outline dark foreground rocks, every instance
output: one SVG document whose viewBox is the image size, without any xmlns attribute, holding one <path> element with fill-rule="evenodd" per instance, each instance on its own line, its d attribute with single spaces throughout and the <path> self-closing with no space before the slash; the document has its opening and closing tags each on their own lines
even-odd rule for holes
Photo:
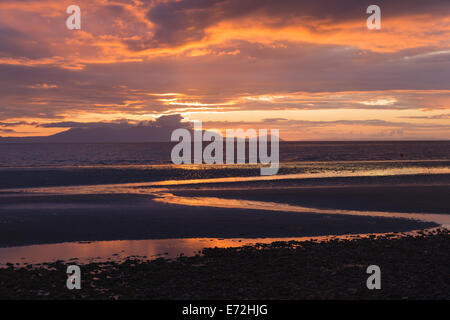
<svg viewBox="0 0 450 320">
<path fill-rule="evenodd" d="M 351 240 L 332 240 L 325 242 L 285 242 L 226 249 L 206 249 L 201 256 L 178 258 L 174 260 L 161 259 L 150 261 L 129 259 L 121 263 L 93 263 L 81 266 L 82 278 L 82 289 L 69 291 L 66 287 L 66 270 L 69 263 L 59 262 L 42 265 L 17 268 L 11 265 L 7 268 L 0 269 L 0 299 L 446 299 L 450 299 L 450 238 L 448 230 L 442 229 L 436 231 L 398 237 L 392 234 L 380 237 L 358 238 Z M 365 283 L 370 275 L 365 272 L 369 265 L 378 265 L 381 269 L 381 290 L 368 290 Z"/>
</svg>

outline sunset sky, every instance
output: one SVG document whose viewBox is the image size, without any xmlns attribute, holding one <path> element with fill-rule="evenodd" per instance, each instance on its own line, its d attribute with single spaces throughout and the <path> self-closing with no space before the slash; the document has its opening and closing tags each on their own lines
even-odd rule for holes
<svg viewBox="0 0 450 320">
<path fill-rule="evenodd" d="M 73 127 L 93 126 L 101 122 L 139 123 L 153 120 L 162 115 L 180 114 L 186 120 L 202 120 L 204 128 L 223 130 L 229 128 L 278 128 L 283 140 L 331 140 L 450 139 L 450 0 L 371 1 L 357 0 L 271 0 L 0 0 L 0 137 L 50 135 Z M 372 4 L 380 5 L 382 18 L 381 30 L 368 30 L 366 8 Z M 81 30 L 68 30 L 66 25 L 68 5 L 78 5 L 81 9 Z"/>
</svg>

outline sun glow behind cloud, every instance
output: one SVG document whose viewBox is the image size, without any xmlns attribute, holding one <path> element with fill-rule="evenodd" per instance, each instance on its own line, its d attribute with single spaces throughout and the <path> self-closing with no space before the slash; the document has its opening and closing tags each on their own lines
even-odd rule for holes
<svg viewBox="0 0 450 320">
<path fill-rule="evenodd" d="M 0 4 L 0 136 L 49 135 L 68 128 L 44 128 L 38 124 L 57 122 L 147 121 L 162 115 L 181 114 L 188 120 L 200 119 L 208 126 L 223 129 L 229 126 L 280 127 L 283 139 L 450 139 L 448 112 L 450 105 L 450 6 L 449 2 L 412 0 L 408 6 L 394 0 L 382 5 L 382 30 L 376 31 L 366 30 L 366 3 L 345 0 L 338 3 L 320 0 L 314 2 L 237 0 L 123 1 L 79 1 L 83 16 L 82 31 L 70 31 L 65 28 L 66 8 L 71 2 L 54 0 L 24 1 L 4 0 Z"/>
</svg>

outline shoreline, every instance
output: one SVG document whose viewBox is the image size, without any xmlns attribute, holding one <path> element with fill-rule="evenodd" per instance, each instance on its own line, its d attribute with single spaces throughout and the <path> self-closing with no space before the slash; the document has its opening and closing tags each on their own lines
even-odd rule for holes
<svg viewBox="0 0 450 320">
<path fill-rule="evenodd" d="M 450 284 L 448 280 L 450 252 L 449 229 L 440 229 L 396 238 L 388 235 L 347 240 L 336 239 L 325 242 L 306 241 L 302 242 L 289 241 L 234 248 L 213 248 L 203 250 L 203 255 L 166 260 L 162 258 L 151 261 L 131 258 L 121 263 L 112 262 L 92 263 L 82 266 L 82 290 L 69 291 L 64 287 L 67 264 L 60 261 L 36 268 L 31 267 L 17 268 L 12 265 L 0 270 L 0 299 L 146 299 L 151 300 L 172 299 L 176 300 L 219 299 L 279 299 L 283 300 L 314 299 L 449 299 Z M 366 268 L 373 264 L 379 265 L 382 273 L 382 290 L 368 290 L 366 286 Z"/>
<path fill-rule="evenodd" d="M 335 240 L 348 240 L 383 237 L 398 238 L 408 236 L 416 236 L 425 233 L 431 233 L 441 230 L 450 229 L 440 226 L 403 232 L 352 234 L 330 235 L 303 237 L 261 238 L 204 238 L 129 240 L 95 241 L 88 241 L 68 242 L 49 244 L 37 244 L 21 246 L 0 247 L 0 268 L 4 268 L 10 265 L 25 267 L 30 265 L 37 267 L 58 261 L 78 263 L 76 265 L 83 265 L 91 263 L 112 262 L 120 263 L 130 258 L 148 260 L 153 260 L 161 258 L 168 260 L 172 260 L 182 256 L 191 257 L 211 248 L 236 248 L 246 246 L 269 245 L 275 242 L 325 242 Z"/>
<path fill-rule="evenodd" d="M 304 179 L 294 179 L 267 181 L 244 181 L 208 183 L 178 184 L 167 181 L 155 184 L 142 183 L 40 188 L 31 188 L 0 193 L 0 264 L 6 264 L 8 257 L 14 257 L 16 263 L 26 262 L 31 249 L 42 253 L 39 262 L 48 257 L 56 261 L 66 255 L 57 252 L 73 252 L 72 258 L 80 262 L 86 253 L 77 256 L 76 252 L 88 252 L 87 257 L 100 258 L 115 254 L 124 255 L 130 254 L 144 256 L 161 255 L 193 254 L 201 249 L 215 246 L 223 247 L 228 243 L 235 247 L 241 244 L 252 245 L 260 238 L 264 242 L 294 240 L 301 238 L 326 237 L 396 232 L 401 233 L 450 225 L 448 199 L 450 191 L 450 175 L 418 176 L 367 176 L 344 178 Z M 110 246 L 119 248 L 118 252 L 111 252 L 105 249 Z M 8 247 L 17 255 L 8 254 Z M 139 243 L 140 251 L 135 248 Z"/>
</svg>

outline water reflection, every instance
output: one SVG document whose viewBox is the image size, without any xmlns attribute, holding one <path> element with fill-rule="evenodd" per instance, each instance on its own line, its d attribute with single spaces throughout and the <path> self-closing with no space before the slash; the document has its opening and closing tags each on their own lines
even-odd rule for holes
<svg viewBox="0 0 450 320">
<path fill-rule="evenodd" d="M 429 175 L 438 174 L 450 174 L 450 168 L 446 167 L 435 167 L 431 168 L 419 167 L 406 167 L 402 168 L 389 168 L 354 170 L 347 170 L 316 172 L 299 173 L 268 176 L 236 177 L 205 179 L 175 180 L 170 180 L 154 182 L 147 184 L 141 184 L 141 186 L 167 186 L 195 184 L 243 182 L 264 181 L 302 179 L 325 178 L 365 177 L 385 176 L 408 175 L 414 175 L 425 174 Z"/>
<path fill-rule="evenodd" d="M 107 194 L 111 193 L 144 194 L 153 196 L 156 201 L 171 204 L 181 205 L 264 210 L 284 212 L 369 216 L 414 219 L 427 222 L 433 222 L 445 227 L 450 227 L 450 215 L 444 214 L 401 213 L 397 212 L 366 211 L 312 208 L 273 202 L 226 199 L 215 197 L 184 197 L 171 194 L 170 186 L 219 183 L 245 182 L 260 181 L 266 181 L 314 178 L 352 177 L 377 176 L 450 174 L 450 167 L 437 167 L 429 168 L 412 166 L 401 168 L 379 168 L 363 170 L 349 170 L 301 173 L 271 176 L 235 177 L 208 179 L 170 180 L 153 182 L 57 187 L 33 188 L 9 190 L 1 195 L 9 197 L 13 196 L 12 192 L 17 192 L 17 195 L 44 194 Z M 0 263 L 4 265 L 8 262 L 21 264 L 28 263 L 34 264 L 59 260 L 72 260 L 82 264 L 93 261 L 122 260 L 129 256 L 139 256 L 151 259 L 161 256 L 167 258 L 173 258 L 180 254 L 192 255 L 207 247 L 233 247 L 258 243 L 267 243 L 291 240 L 303 241 L 312 239 L 320 241 L 332 238 L 337 236 L 325 236 L 321 237 L 285 238 L 245 239 L 224 239 L 208 238 L 117 241 L 101 241 L 86 243 L 77 242 L 73 243 L 48 244 L 5 248 L 0 248 Z M 350 237 L 348 236 L 338 236 L 337 238 Z"/>
<path fill-rule="evenodd" d="M 279 203 L 275 202 L 259 201 L 236 199 L 227 199 L 212 197 L 183 197 L 168 193 L 162 193 L 154 200 L 171 204 L 195 206 L 204 206 L 226 208 L 249 209 L 272 211 L 292 212 L 303 213 L 312 213 L 332 215 L 352 215 L 363 216 L 382 217 L 399 218 L 419 220 L 425 222 L 433 222 L 438 224 L 443 227 L 450 227 L 450 215 L 446 214 L 405 213 L 395 212 L 346 210 L 338 209 L 324 209 Z"/>
<path fill-rule="evenodd" d="M 315 172 L 288 174 L 269 176 L 231 177 L 207 179 L 166 180 L 160 181 L 128 183 L 88 185 L 66 186 L 10 189 L 0 190 L 0 196 L 12 197 L 16 195 L 20 196 L 24 193 L 45 194 L 96 194 L 127 193 L 131 194 L 136 193 L 140 194 L 145 193 L 154 193 L 167 190 L 170 186 L 189 185 L 205 185 L 217 183 L 223 183 L 232 185 L 232 183 L 243 182 L 276 181 L 310 179 L 342 178 L 349 177 L 366 177 L 389 176 L 428 175 L 450 174 L 450 167 L 413 167 L 407 167 L 395 168 L 391 167 L 385 168 L 358 169 L 348 170 L 330 170 Z M 152 190 L 144 190 L 148 188 Z"/>
<path fill-rule="evenodd" d="M 251 239 L 245 238 L 222 239 L 214 238 L 167 239 L 147 240 L 130 240 L 108 241 L 82 242 L 71 242 L 55 244 L 46 244 L 16 247 L 0 248 L 0 267 L 6 267 L 6 263 L 12 263 L 19 266 L 34 264 L 50 263 L 58 260 L 62 260 L 68 262 L 72 261 L 77 264 L 84 264 L 94 262 L 114 261 L 119 262 L 124 260 L 128 257 L 152 260 L 160 257 L 168 259 L 176 258 L 181 255 L 190 256 L 198 254 L 205 248 L 217 248 L 237 247 L 259 243 L 264 244 L 271 243 L 277 241 L 325 241 L 335 239 L 350 239 L 356 237 L 386 236 L 380 233 L 378 234 L 342 235 L 336 236 L 332 235 L 311 237 L 283 238 L 255 238 Z"/>
</svg>

